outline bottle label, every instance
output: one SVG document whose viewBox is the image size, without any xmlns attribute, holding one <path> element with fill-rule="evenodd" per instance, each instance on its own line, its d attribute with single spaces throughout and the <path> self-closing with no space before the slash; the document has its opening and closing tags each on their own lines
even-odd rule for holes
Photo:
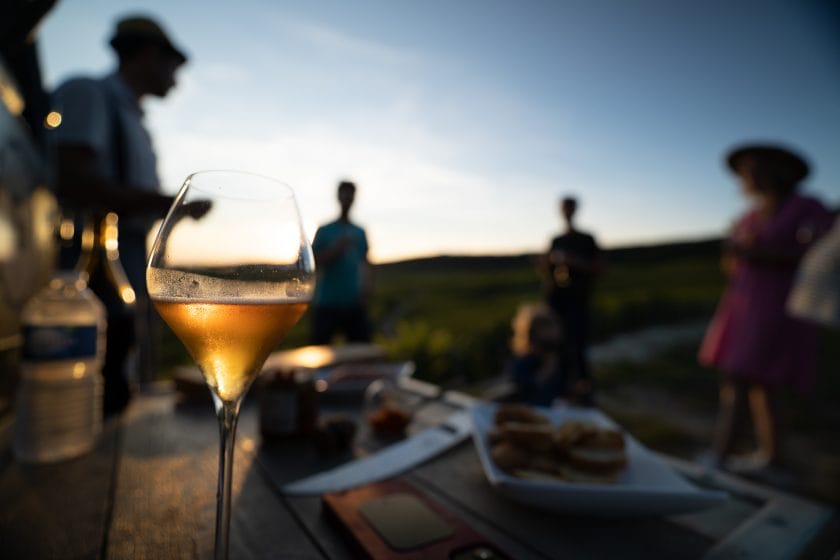
<svg viewBox="0 0 840 560">
<path fill-rule="evenodd" d="M 97 329 L 96 325 L 84 326 L 35 326 L 27 325 L 22 328 L 24 339 L 22 359 L 32 362 L 39 362 L 69 359 L 94 357 L 97 353 Z"/>
</svg>

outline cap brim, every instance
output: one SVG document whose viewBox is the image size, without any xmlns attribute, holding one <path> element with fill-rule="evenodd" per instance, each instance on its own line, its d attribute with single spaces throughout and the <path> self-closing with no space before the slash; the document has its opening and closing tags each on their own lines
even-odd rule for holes
<svg viewBox="0 0 840 560">
<path fill-rule="evenodd" d="M 187 55 L 173 44 L 167 38 L 156 36 L 150 36 L 145 34 L 123 33 L 113 37 L 110 42 L 111 46 L 117 49 L 121 43 L 128 42 L 146 43 L 158 45 L 163 48 L 177 60 L 180 66 L 188 61 Z"/>
<path fill-rule="evenodd" d="M 178 61 L 179 65 L 183 65 L 188 61 L 188 57 L 185 54 L 170 43 L 168 46 L 168 49 L 171 53 Z"/>
</svg>

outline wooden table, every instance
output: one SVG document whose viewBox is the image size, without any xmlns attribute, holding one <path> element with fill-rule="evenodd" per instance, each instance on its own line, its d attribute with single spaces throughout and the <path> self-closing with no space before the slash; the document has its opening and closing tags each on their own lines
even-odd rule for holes
<svg viewBox="0 0 840 560">
<path fill-rule="evenodd" d="M 110 421 L 96 450 L 84 457 L 54 465 L 20 466 L 4 452 L 0 473 L 0 558 L 121 558 L 146 559 L 208 558 L 212 556 L 218 445 L 218 428 L 210 405 L 179 405 L 173 390 L 153 390 L 137 397 L 122 418 Z M 515 559 L 579 558 L 829 558 L 840 545 L 840 526 L 834 509 L 720 474 L 707 482 L 730 491 L 734 497 L 721 506 L 698 513 L 665 518 L 614 520 L 549 514 L 512 503 L 495 493 L 486 481 L 471 440 L 398 477 L 490 539 Z M 263 444 L 259 435 L 257 399 L 252 398 L 244 405 L 238 429 L 230 558 L 353 558 L 349 544 L 324 513 L 320 497 L 284 497 L 277 487 L 284 482 L 346 460 L 347 456 L 321 457 L 309 441 L 293 440 Z M 441 392 L 434 387 L 415 383 L 414 387 L 427 400 L 417 417 L 419 424 L 433 424 L 471 400 L 463 394 Z M 358 413 L 358 404 L 324 404 L 322 413 Z M 691 477 L 701 474 L 695 466 L 674 461 L 675 466 Z"/>
</svg>

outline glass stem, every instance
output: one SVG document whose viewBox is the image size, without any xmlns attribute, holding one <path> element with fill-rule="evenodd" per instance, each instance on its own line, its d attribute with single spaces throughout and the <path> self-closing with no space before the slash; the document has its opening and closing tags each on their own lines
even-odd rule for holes
<svg viewBox="0 0 840 560">
<path fill-rule="evenodd" d="M 240 405 L 240 401 L 232 402 L 222 401 L 214 395 L 220 431 L 220 450 L 217 495 L 217 509 L 215 539 L 215 560 L 224 560 L 228 559 L 231 507 L 231 495 L 235 440 L 235 434 Z"/>
</svg>

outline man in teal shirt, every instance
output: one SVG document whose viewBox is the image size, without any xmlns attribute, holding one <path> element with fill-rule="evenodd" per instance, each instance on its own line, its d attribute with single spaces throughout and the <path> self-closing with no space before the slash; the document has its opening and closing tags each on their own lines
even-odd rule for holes
<svg viewBox="0 0 840 560">
<path fill-rule="evenodd" d="M 337 333 L 343 333 L 349 342 L 370 342 L 370 327 L 367 312 L 367 297 L 370 268 L 367 256 L 368 246 L 365 230 L 349 221 L 349 211 L 354 201 L 356 188 L 354 182 L 342 181 L 338 187 L 338 199 L 341 209 L 340 218 L 318 228 L 313 243 L 313 248 L 318 274 L 318 279 L 312 305 L 313 314 L 311 344 L 329 344 Z"/>
</svg>

